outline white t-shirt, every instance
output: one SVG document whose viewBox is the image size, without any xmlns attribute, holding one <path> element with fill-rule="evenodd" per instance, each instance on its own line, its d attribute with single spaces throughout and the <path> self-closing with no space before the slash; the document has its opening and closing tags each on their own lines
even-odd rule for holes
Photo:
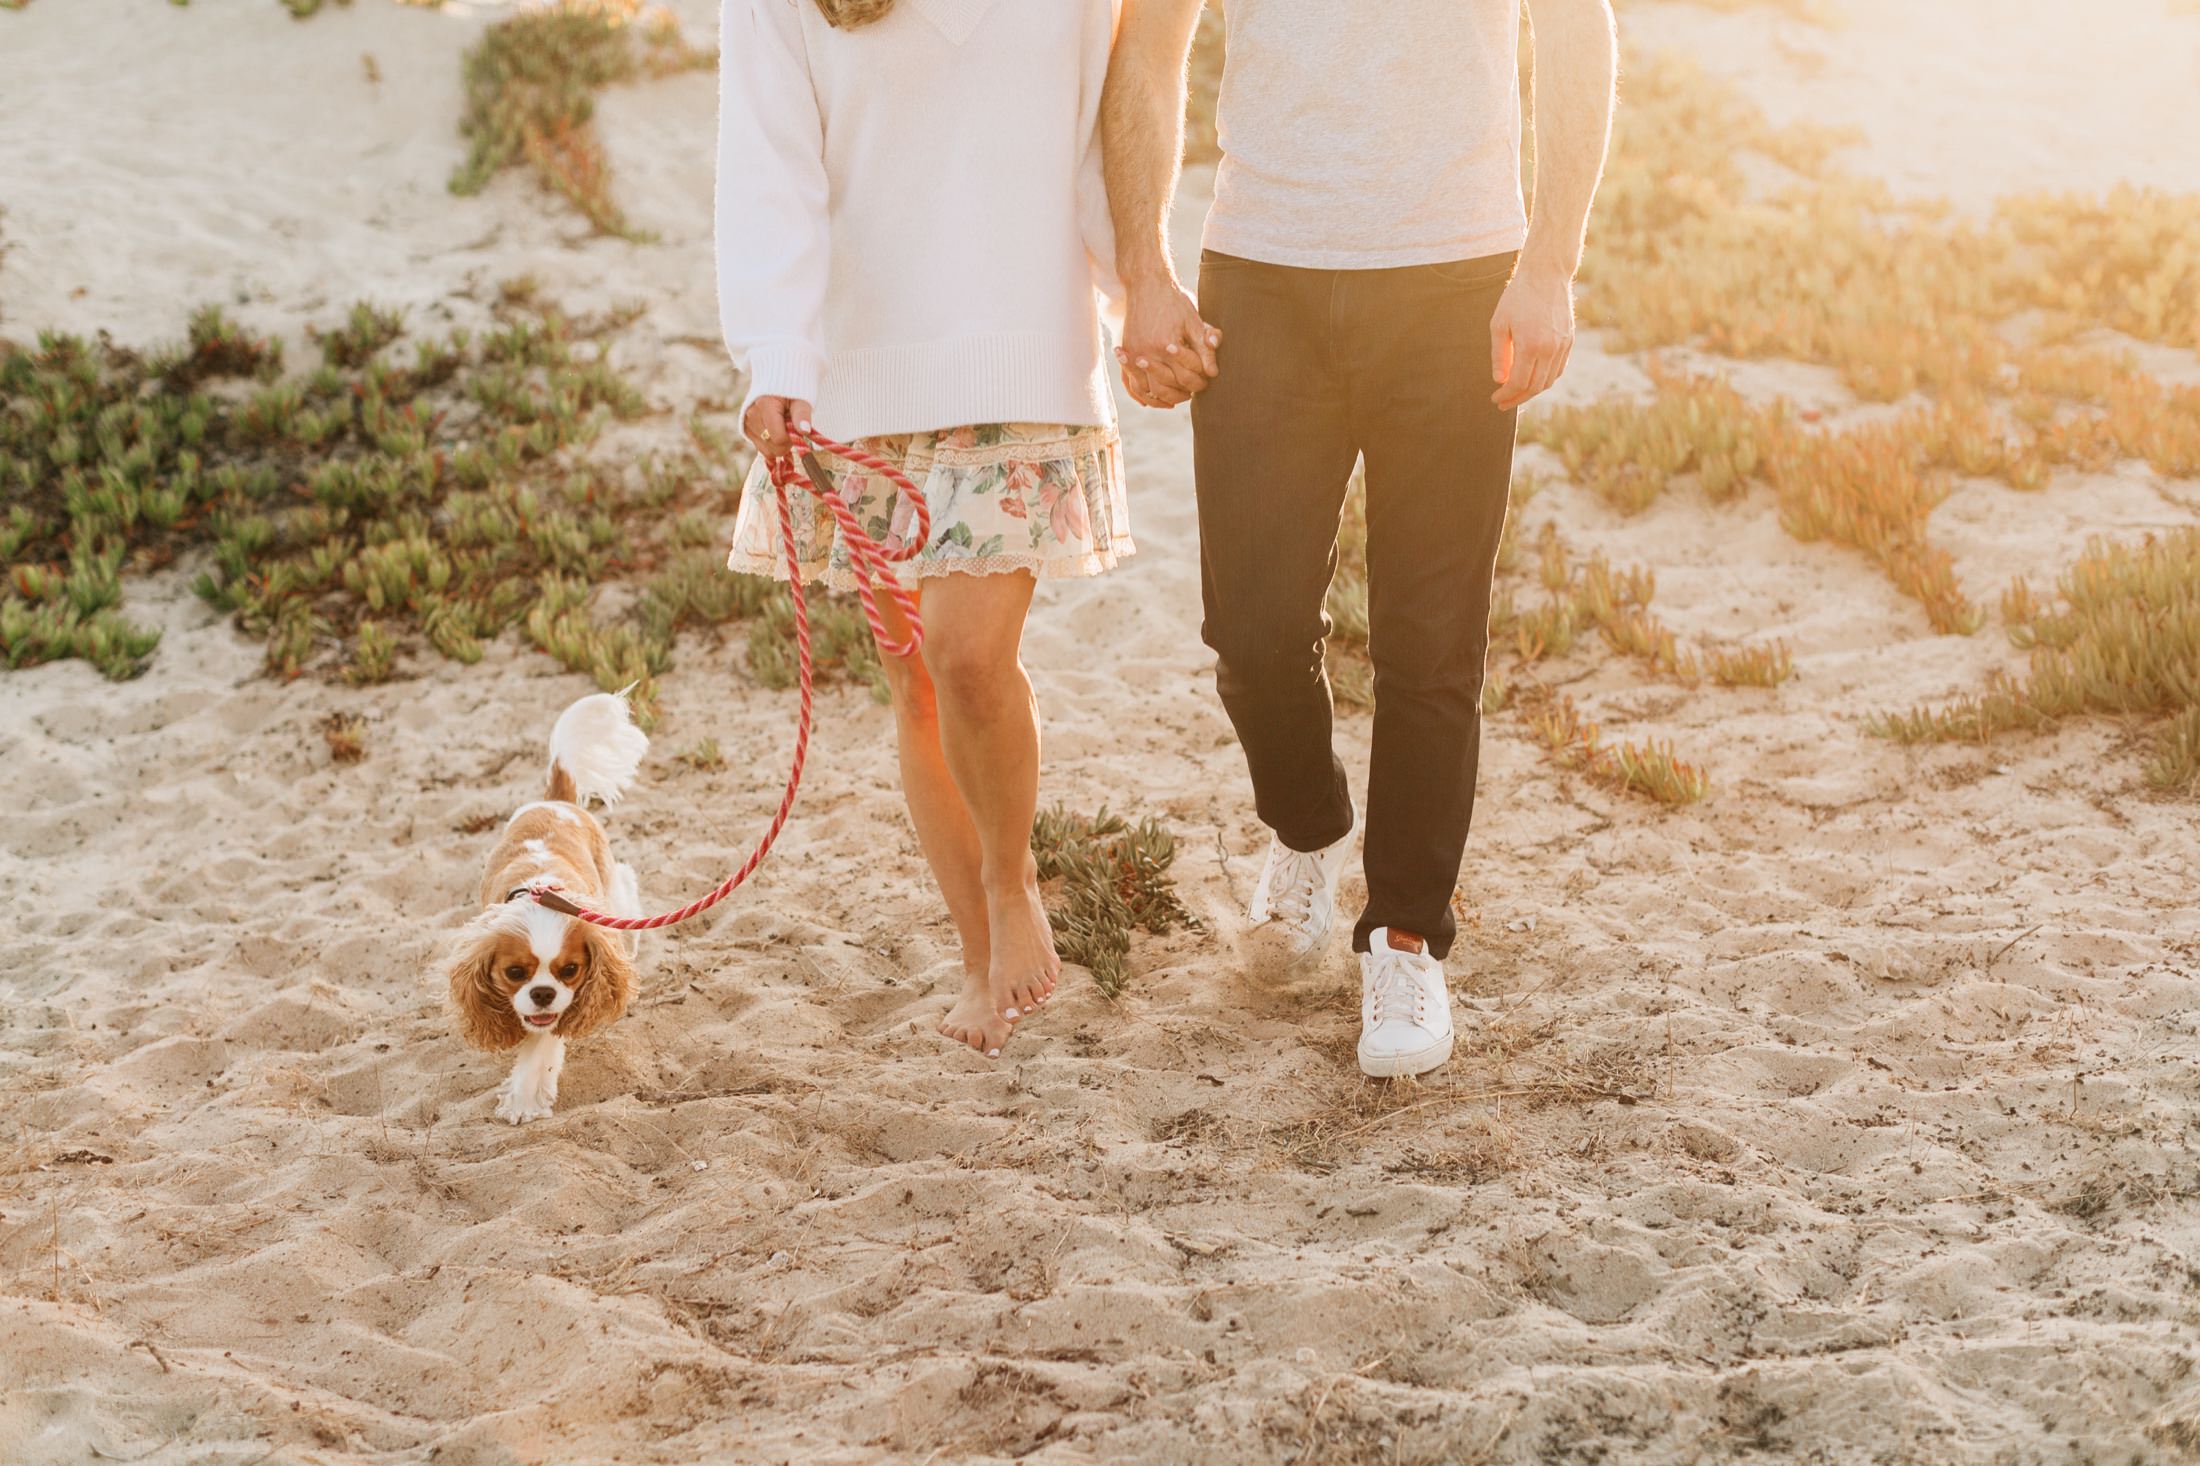
<svg viewBox="0 0 2200 1466">
<path fill-rule="evenodd" d="M 1526 214 L 1520 183 L 1519 0 L 1225 0 L 1226 56 L 1217 106 L 1222 160 L 1202 242 L 1219 252 L 1276 264 L 1318 268 L 1382 268 L 1471 258 L 1518 249 L 1526 236 Z"/>
</svg>

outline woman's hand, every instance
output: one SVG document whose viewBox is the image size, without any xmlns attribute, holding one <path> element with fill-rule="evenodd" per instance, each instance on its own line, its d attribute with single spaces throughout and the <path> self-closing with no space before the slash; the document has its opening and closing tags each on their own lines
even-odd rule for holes
<svg viewBox="0 0 2200 1466">
<path fill-rule="evenodd" d="M 775 396 L 760 396 L 752 402 L 743 418 L 742 429 L 745 437 L 767 460 L 788 457 L 794 449 L 790 426 L 809 433 L 814 409 L 808 401 Z"/>
<path fill-rule="evenodd" d="M 1172 277 L 1157 276 L 1147 279 L 1126 282 L 1127 300 L 1122 344 L 1116 352 L 1127 392 L 1144 407 L 1172 408 L 1203 389 L 1218 372 L 1217 352 L 1222 334 L 1200 317 L 1195 302 Z"/>
</svg>

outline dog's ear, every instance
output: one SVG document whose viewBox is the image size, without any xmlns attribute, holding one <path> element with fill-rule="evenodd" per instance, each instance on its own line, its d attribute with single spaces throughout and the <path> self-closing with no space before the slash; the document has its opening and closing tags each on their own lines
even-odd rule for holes
<svg viewBox="0 0 2200 1466">
<path fill-rule="evenodd" d="M 580 979 L 574 997 L 557 1029 L 561 1037 L 580 1038 L 619 1019 L 631 1005 L 638 979 L 628 951 L 631 939 L 626 935 L 583 922 L 587 969 Z"/>
<path fill-rule="evenodd" d="M 478 920 L 463 929 L 454 940 L 447 959 L 449 1003 L 461 1036 L 470 1044 L 483 1050 L 500 1051 L 518 1046 L 526 1032 L 509 999 L 496 982 L 495 965 L 500 929 L 494 924 Z"/>
</svg>

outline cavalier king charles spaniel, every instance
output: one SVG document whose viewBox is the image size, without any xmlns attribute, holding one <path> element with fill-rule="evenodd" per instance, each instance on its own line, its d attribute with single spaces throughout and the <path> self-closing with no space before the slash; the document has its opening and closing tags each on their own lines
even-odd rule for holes
<svg viewBox="0 0 2200 1466">
<path fill-rule="evenodd" d="M 586 807 L 590 799 L 614 805 L 632 781 L 648 745 L 622 694 L 594 694 L 570 705 L 552 728 L 546 798 L 515 810 L 491 854 L 479 897 L 486 909 L 459 933 L 447 967 L 450 1002 L 463 1038 L 484 1051 L 517 1050 L 513 1071 L 498 1093 L 496 1117 L 515 1124 L 551 1115 L 567 1041 L 588 1035 L 622 1017 L 635 994 L 638 934 L 607 930 L 536 903 L 533 891 L 552 886 L 576 904 L 621 916 L 642 915 L 636 878 L 630 866 L 612 859 L 604 829 Z"/>
</svg>

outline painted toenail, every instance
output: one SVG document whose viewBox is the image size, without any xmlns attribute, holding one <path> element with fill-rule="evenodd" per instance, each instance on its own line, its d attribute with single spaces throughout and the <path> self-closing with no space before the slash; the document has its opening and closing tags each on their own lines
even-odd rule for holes
<svg viewBox="0 0 2200 1466">
<path fill-rule="evenodd" d="M 1006 1019 L 1013 1021 L 1020 1016 L 1020 1012 L 1018 1008 L 1012 1006 L 1005 1009 L 1003 1015 Z"/>
<path fill-rule="evenodd" d="M 998 1058 L 1001 1051 L 997 1048 L 987 1050 L 987 1056 L 990 1058 Z"/>
</svg>

